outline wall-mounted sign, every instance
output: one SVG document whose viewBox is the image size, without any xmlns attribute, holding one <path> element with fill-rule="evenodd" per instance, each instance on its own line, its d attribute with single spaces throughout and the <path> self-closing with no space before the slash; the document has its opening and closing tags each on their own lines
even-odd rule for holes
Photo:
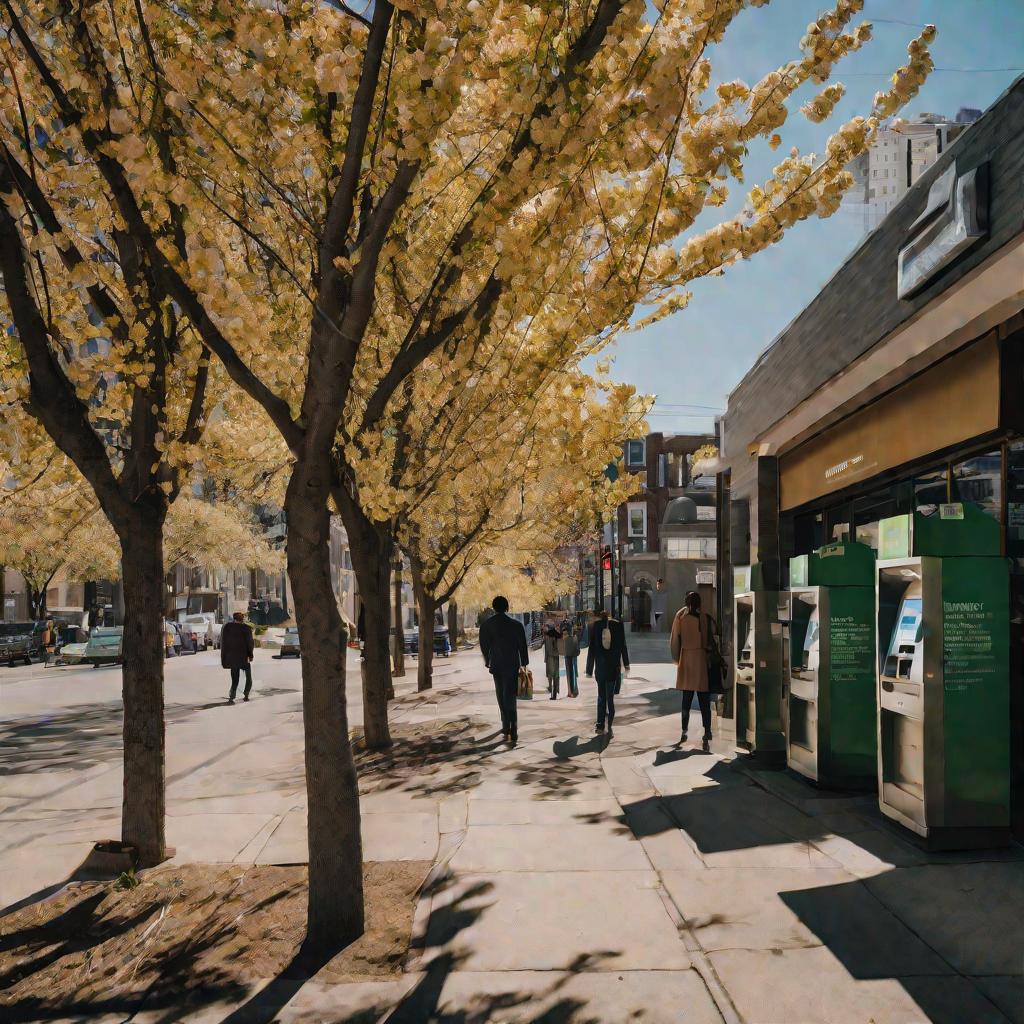
<svg viewBox="0 0 1024 1024">
<path fill-rule="evenodd" d="M 987 163 L 957 176 L 955 162 L 932 183 L 925 210 L 910 227 L 910 239 L 898 254 L 898 298 L 906 298 L 924 286 L 963 252 L 988 233 L 988 184 Z"/>
<path fill-rule="evenodd" d="M 858 454 L 826 468 L 824 474 L 826 480 L 830 481 L 840 476 L 847 471 L 856 467 L 864 462 L 864 454 Z"/>
</svg>

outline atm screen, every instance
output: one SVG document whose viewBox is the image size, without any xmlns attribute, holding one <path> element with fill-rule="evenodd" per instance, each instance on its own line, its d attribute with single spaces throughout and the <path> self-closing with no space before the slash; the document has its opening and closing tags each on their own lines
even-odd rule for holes
<svg viewBox="0 0 1024 1024">
<path fill-rule="evenodd" d="M 802 669 L 816 672 L 818 668 L 818 643 L 819 631 L 818 610 L 815 608 L 808 622 L 804 643 Z"/>
<path fill-rule="evenodd" d="M 904 600 L 897 631 L 897 642 L 903 644 L 911 644 L 916 642 L 919 625 L 922 613 L 922 598 L 908 598 Z"/>
</svg>

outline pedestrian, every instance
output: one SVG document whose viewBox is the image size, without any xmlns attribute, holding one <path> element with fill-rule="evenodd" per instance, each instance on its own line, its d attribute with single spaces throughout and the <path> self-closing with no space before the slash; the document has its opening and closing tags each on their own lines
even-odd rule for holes
<svg viewBox="0 0 1024 1024">
<path fill-rule="evenodd" d="M 545 669 L 548 682 L 547 687 L 551 700 L 556 700 L 558 695 L 560 672 L 559 657 L 560 634 L 557 628 L 549 624 L 544 630 L 544 639 Z"/>
<path fill-rule="evenodd" d="M 525 629 L 522 624 L 508 615 L 509 604 L 506 598 L 499 595 L 492 600 L 492 607 L 495 613 L 481 625 L 479 636 L 480 649 L 486 666 L 494 678 L 497 701 L 501 717 L 503 737 L 514 747 L 517 742 L 517 687 L 520 668 L 527 666 L 529 661 L 529 651 Z"/>
<path fill-rule="evenodd" d="M 578 697 L 578 664 L 579 644 L 574 625 L 570 620 L 566 620 L 562 633 L 562 655 L 565 661 L 566 676 L 568 696 L 574 698 Z"/>
<path fill-rule="evenodd" d="M 665 616 L 667 605 L 667 592 L 665 588 L 665 582 L 663 578 L 658 578 L 656 582 L 655 591 L 652 597 L 652 605 L 653 627 L 655 631 L 659 631 L 660 627 L 660 620 Z"/>
<path fill-rule="evenodd" d="M 618 620 L 611 618 L 606 610 L 597 610 L 589 632 L 586 676 L 596 678 L 598 693 L 596 732 L 604 732 L 606 719 L 609 733 L 611 732 L 615 713 L 614 696 L 621 681 L 622 673 L 629 671 L 629 659 L 623 624 Z"/>
<path fill-rule="evenodd" d="M 701 597 L 694 590 L 686 594 L 684 607 L 677 612 L 673 621 L 670 644 L 672 656 L 677 665 L 676 688 L 682 691 L 680 746 L 687 741 L 688 725 L 694 693 L 697 697 L 704 731 L 702 749 L 708 753 L 712 736 L 708 660 L 717 626 L 713 618 L 701 610 Z"/>
<path fill-rule="evenodd" d="M 248 702 L 252 686 L 251 664 L 254 652 L 254 640 L 252 628 L 246 623 L 242 612 L 235 612 L 231 621 L 224 624 L 221 633 L 221 659 L 222 667 L 230 670 L 231 686 L 228 703 L 233 705 L 240 677 L 240 672 L 244 670 L 245 676 L 245 685 L 243 693 L 243 701 Z"/>
</svg>

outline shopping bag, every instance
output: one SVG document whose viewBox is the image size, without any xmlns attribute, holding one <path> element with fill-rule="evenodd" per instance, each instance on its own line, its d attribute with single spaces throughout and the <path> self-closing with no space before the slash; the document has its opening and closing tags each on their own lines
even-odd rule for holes
<svg viewBox="0 0 1024 1024">
<path fill-rule="evenodd" d="M 519 669 L 518 677 L 517 696 L 524 699 L 532 699 L 533 693 L 533 678 L 532 671 L 524 666 Z"/>
</svg>

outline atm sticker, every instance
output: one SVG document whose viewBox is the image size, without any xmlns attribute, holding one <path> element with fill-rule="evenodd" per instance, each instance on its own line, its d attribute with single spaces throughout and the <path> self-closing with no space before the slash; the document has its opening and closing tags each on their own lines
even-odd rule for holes
<svg viewBox="0 0 1024 1024">
<path fill-rule="evenodd" d="M 939 504 L 940 520 L 964 520 L 964 509 L 962 503 L 949 503 L 947 504 Z"/>
</svg>

